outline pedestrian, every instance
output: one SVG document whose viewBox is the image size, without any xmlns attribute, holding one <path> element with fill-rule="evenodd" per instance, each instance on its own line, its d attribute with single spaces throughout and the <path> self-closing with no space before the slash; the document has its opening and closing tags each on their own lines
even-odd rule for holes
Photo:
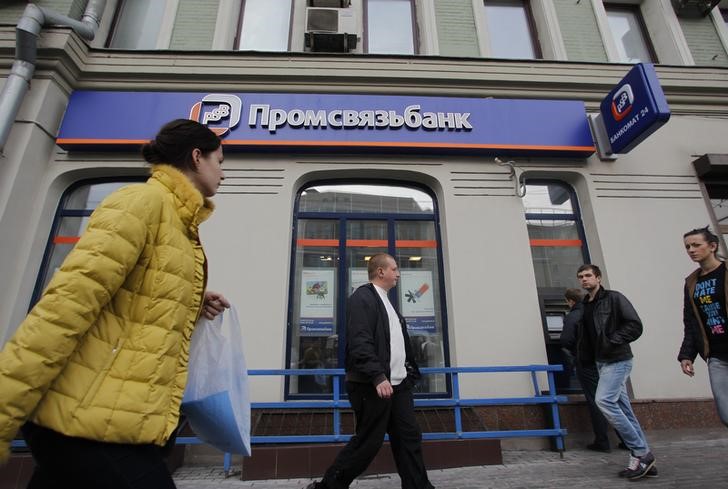
<svg viewBox="0 0 728 489">
<path fill-rule="evenodd" d="M 186 380 L 190 337 L 200 313 L 211 319 L 230 305 L 222 295 L 206 290 L 207 261 L 198 234 L 198 227 L 213 211 L 212 197 L 223 179 L 221 141 L 213 132 L 195 121 L 180 119 L 165 124 L 154 139 L 142 147 L 143 157 L 153 166 L 147 183 L 128 185 L 110 194 L 91 215 L 87 228 L 52 279 L 44 293 L 0 353 L 0 463 L 8 458 L 10 443 L 20 427 L 36 465 L 28 488 L 175 488 L 175 484 L 163 460 L 163 449 L 173 447 Z"/>
<path fill-rule="evenodd" d="M 684 244 L 689 257 L 700 266 L 685 279 L 683 316 L 684 330 L 684 337 L 678 356 L 683 373 L 691 377 L 695 376 L 694 361 L 698 354 L 707 362 L 710 382 L 718 413 L 722 423 L 728 426 L 728 341 L 726 304 L 728 299 L 726 264 L 716 256 L 719 240 L 707 227 L 691 230 L 684 235 Z"/>
<path fill-rule="evenodd" d="M 639 316 L 630 302 L 624 295 L 616 291 L 604 289 L 601 285 L 601 271 L 597 265 L 584 264 L 577 271 L 577 277 L 581 286 L 587 293 L 583 301 L 584 307 L 581 331 L 577 340 L 577 351 L 584 359 L 593 356 L 599 375 L 595 396 L 595 402 L 606 419 L 617 431 L 630 452 L 629 467 L 619 472 L 620 476 L 633 480 L 656 476 L 655 459 L 649 448 L 646 438 L 634 413 L 627 392 L 626 384 L 632 368 L 633 358 L 630 343 L 638 339 L 642 334 L 643 326 Z"/>
<path fill-rule="evenodd" d="M 389 434 L 390 444 L 403 489 L 434 489 L 428 478 L 422 455 L 421 432 L 415 419 L 412 387 L 420 375 L 414 359 L 404 318 L 395 310 L 388 297 L 388 292 L 397 285 L 400 274 L 395 259 L 388 254 L 380 253 L 371 257 L 368 263 L 368 275 L 370 282 L 358 288 L 349 298 L 347 310 L 346 367 L 346 387 L 355 416 L 355 434 L 339 453 L 321 481 L 308 484 L 307 489 L 346 489 L 370 464 L 383 444 L 385 434 Z"/>
<path fill-rule="evenodd" d="M 565 292 L 565 299 L 570 309 L 564 318 L 562 332 L 560 338 L 561 347 L 568 362 L 574 369 L 583 391 L 589 413 L 593 431 L 595 436 L 594 441 L 585 447 L 589 450 L 609 453 L 611 449 L 608 433 L 609 425 L 606 419 L 596 404 L 595 398 L 599 377 L 593 353 L 588 348 L 588 342 L 583 342 L 584 351 L 580 356 L 577 351 L 577 336 L 582 324 L 583 310 L 583 296 L 580 290 L 575 288 L 567 288 Z"/>
</svg>

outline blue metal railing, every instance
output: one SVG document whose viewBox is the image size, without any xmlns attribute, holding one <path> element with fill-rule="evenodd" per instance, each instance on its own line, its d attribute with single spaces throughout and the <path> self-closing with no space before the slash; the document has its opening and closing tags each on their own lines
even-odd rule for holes
<svg viewBox="0 0 728 489">
<path fill-rule="evenodd" d="M 525 437 L 554 437 L 558 452 L 563 453 L 566 430 L 561 427 L 557 403 L 566 402 L 566 397 L 556 394 L 554 372 L 563 371 L 563 365 L 529 365 L 525 366 L 498 366 L 421 368 L 422 375 L 449 374 L 452 380 L 452 397 L 441 399 L 415 399 L 415 407 L 444 407 L 453 408 L 454 413 L 455 431 L 423 433 L 423 439 L 428 440 L 463 439 L 483 439 Z M 298 400 L 279 402 L 251 402 L 251 409 L 333 409 L 333 433 L 322 435 L 287 435 L 251 436 L 251 444 L 278 443 L 327 443 L 348 441 L 352 435 L 341 434 L 341 410 L 350 408 L 349 402 L 341 398 L 341 384 L 345 371 L 341 369 L 259 369 L 247 371 L 249 376 L 277 376 L 324 375 L 333 377 L 333 391 L 331 400 Z M 524 430 L 476 431 L 463 431 L 462 422 L 462 407 L 509 405 L 533 405 L 535 404 L 549 405 L 550 409 L 552 428 Z M 494 398 L 481 398 L 463 399 L 460 395 L 460 375 L 480 373 L 512 373 L 515 372 L 530 372 L 534 392 L 534 396 Z M 538 372 L 545 372 L 548 380 L 548 390 L 546 394 L 542 393 L 538 379 Z M 204 444 L 196 437 L 177 437 L 176 444 Z M 224 463 L 225 473 L 229 472 L 231 464 L 231 454 L 225 454 Z M 21 440 L 14 440 L 12 447 L 24 447 L 25 443 Z"/>
<path fill-rule="evenodd" d="M 557 395 L 555 389 L 554 372 L 564 370 L 562 365 L 530 365 L 526 366 L 498 366 L 421 368 L 422 375 L 449 374 L 452 379 L 452 397 L 444 399 L 415 399 L 415 407 L 449 407 L 454 409 L 455 432 L 443 432 L 423 433 L 424 440 L 505 438 L 524 437 L 554 437 L 558 451 L 563 453 L 564 445 L 563 437 L 568 433 L 561 426 L 557 403 L 566 401 L 566 397 Z M 249 376 L 278 376 L 325 375 L 333 377 L 333 391 L 331 400 L 314 400 L 251 403 L 251 409 L 333 409 L 333 433 L 322 435 L 289 435 L 251 436 L 251 444 L 276 443 L 318 443 L 347 442 L 352 436 L 341 433 L 341 409 L 350 409 L 349 402 L 341 398 L 341 382 L 345 373 L 343 369 L 269 369 L 267 370 L 248 370 Z M 527 430 L 475 431 L 462 431 L 462 407 L 497 405 L 525 405 L 545 404 L 550 405 L 552 428 Z M 460 395 L 460 374 L 489 373 L 511 373 L 514 372 L 530 372 L 534 392 L 533 396 L 499 398 L 483 398 L 463 399 Z M 538 372 L 546 372 L 548 381 L 548 394 L 542 394 L 537 377 Z M 203 443 L 195 437 L 180 437 L 176 443 Z M 225 472 L 229 471 L 231 460 L 230 454 L 225 454 Z"/>
</svg>

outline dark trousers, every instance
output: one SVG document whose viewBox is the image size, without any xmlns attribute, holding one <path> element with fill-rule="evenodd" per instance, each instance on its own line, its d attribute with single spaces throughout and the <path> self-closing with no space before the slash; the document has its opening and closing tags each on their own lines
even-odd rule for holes
<svg viewBox="0 0 728 489">
<path fill-rule="evenodd" d="M 149 444 L 141 445 L 108 443 L 67 436 L 31 423 L 26 423 L 21 430 L 30 449 L 36 465 L 27 489 L 50 489 L 63 488 L 88 489 L 175 489 L 175 484 L 163 460 L 163 447 Z"/>
<path fill-rule="evenodd" d="M 576 366 L 576 375 L 582 387 L 587 404 L 595 437 L 594 443 L 605 448 L 609 448 L 610 446 L 608 435 L 609 424 L 595 402 L 595 398 L 597 387 L 599 380 L 599 373 L 595 364 L 590 366 Z"/>
<path fill-rule="evenodd" d="M 390 444 L 403 489 L 434 489 L 428 479 L 422 456 L 421 433 L 415 417 L 412 391 L 406 379 L 402 385 L 394 386 L 394 393 L 390 399 L 381 399 L 377 394 L 375 387 L 370 384 L 347 382 L 347 391 L 356 419 L 356 433 L 337 456 L 334 462 L 324 475 L 323 482 L 328 489 L 346 489 L 370 464 L 382 446 L 385 434 L 389 434 Z"/>
</svg>

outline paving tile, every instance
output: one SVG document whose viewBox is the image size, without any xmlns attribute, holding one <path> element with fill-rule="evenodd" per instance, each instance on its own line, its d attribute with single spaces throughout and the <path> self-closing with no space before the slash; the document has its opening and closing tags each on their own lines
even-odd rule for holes
<svg viewBox="0 0 728 489">
<path fill-rule="evenodd" d="M 587 487 L 591 489 L 636 488 L 615 474 L 627 464 L 627 451 L 615 450 L 608 454 L 591 452 L 584 449 L 570 449 L 561 456 L 556 452 L 532 450 L 503 450 L 503 465 L 492 465 L 434 470 L 428 472 L 433 485 L 439 489 L 562 489 L 566 487 Z M 669 431 L 653 437 L 654 432 L 647 432 L 647 438 L 657 459 L 659 478 L 639 481 L 643 489 L 697 487 L 724 488 L 728 479 L 728 466 L 725 462 L 725 455 L 728 451 L 728 430 L 712 430 L 708 431 Z M 294 479 L 243 481 L 235 477 L 225 479 L 221 468 L 182 467 L 174 473 L 178 489 L 211 489 L 219 487 L 241 489 L 303 489 L 311 479 Z M 352 489 L 399 489 L 401 485 L 397 474 L 363 476 L 352 484 Z"/>
</svg>

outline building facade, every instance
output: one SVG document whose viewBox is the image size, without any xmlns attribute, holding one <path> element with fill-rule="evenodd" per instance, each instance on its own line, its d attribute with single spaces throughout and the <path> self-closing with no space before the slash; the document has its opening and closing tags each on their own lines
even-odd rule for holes
<svg viewBox="0 0 728 489">
<path fill-rule="evenodd" d="M 606 287 L 619 290 L 631 299 L 645 324 L 644 336 L 633 345 L 636 360 L 630 383 L 636 400 L 700 399 L 711 396 L 704 366 L 693 380 L 681 374 L 676 357 L 682 337 L 682 282 L 694 266 L 683 252 L 682 233 L 709 224 L 722 231 L 728 185 L 721 175 L 728 164 L 728 3 L 655 0 L 603 2 L 599 0 L 274 0 L 108 0 L 94 41 L 86 41 L 66 26 L 45 26 L 39 38 L 36 70 L 0 158 L 0 273 L 6 283 L 0 296 L 0 338 L 8 339 L 76 239 L 95 205 L 112 190 L 148 174 L 136 148 L 168 118 L 204 116 L 210 100 L 227 111 L 240 99 L 239 130 L 259 132 L 235 136 L 229 111 L 205 117 L 226 139 L 225 180 L 215 200 L 218 209 L 202 231 L 209 262 L 210 288 L 227 294 L 243 318 L 248 368 L 308 368 L 341 366 L 346 295 L 365 278 L 366 259 L 380 250 L 397 256 L 403 278 L 393 298 L 408 319 L 415 349 L 423 366 L 517 365 L 561 362 L 556 342 L 564 309 L 563 288 L 576 286 L 575 269 L 585 261 L 601 265 Z M 601 100 L 637 62 L 653 63 L 671 110 L 669 122 L 627 154 L 605 157 L 595 150 L 586 116 L 598 113 Z M 314 376 L 293 380 L 252 381 L 256 401 L 326 396 L 331 382 Z M 462 381 L 465 395 L 520 395 L 532 389 L 530 377 L 483 376 Z M 26 2 L 11 2 L 0 7 L 0 77 L 6 77 L 15 57 L 15 28 Z M 78 20 L 88 5 L 82 0 L 47 0 L 38 4 Z M 432 375 L 420 388 L 422 396 L 448 396 L 447 378 Z M 567 393 L 578 388 L 562 377 L 559 388 Z"/>
</svg>

